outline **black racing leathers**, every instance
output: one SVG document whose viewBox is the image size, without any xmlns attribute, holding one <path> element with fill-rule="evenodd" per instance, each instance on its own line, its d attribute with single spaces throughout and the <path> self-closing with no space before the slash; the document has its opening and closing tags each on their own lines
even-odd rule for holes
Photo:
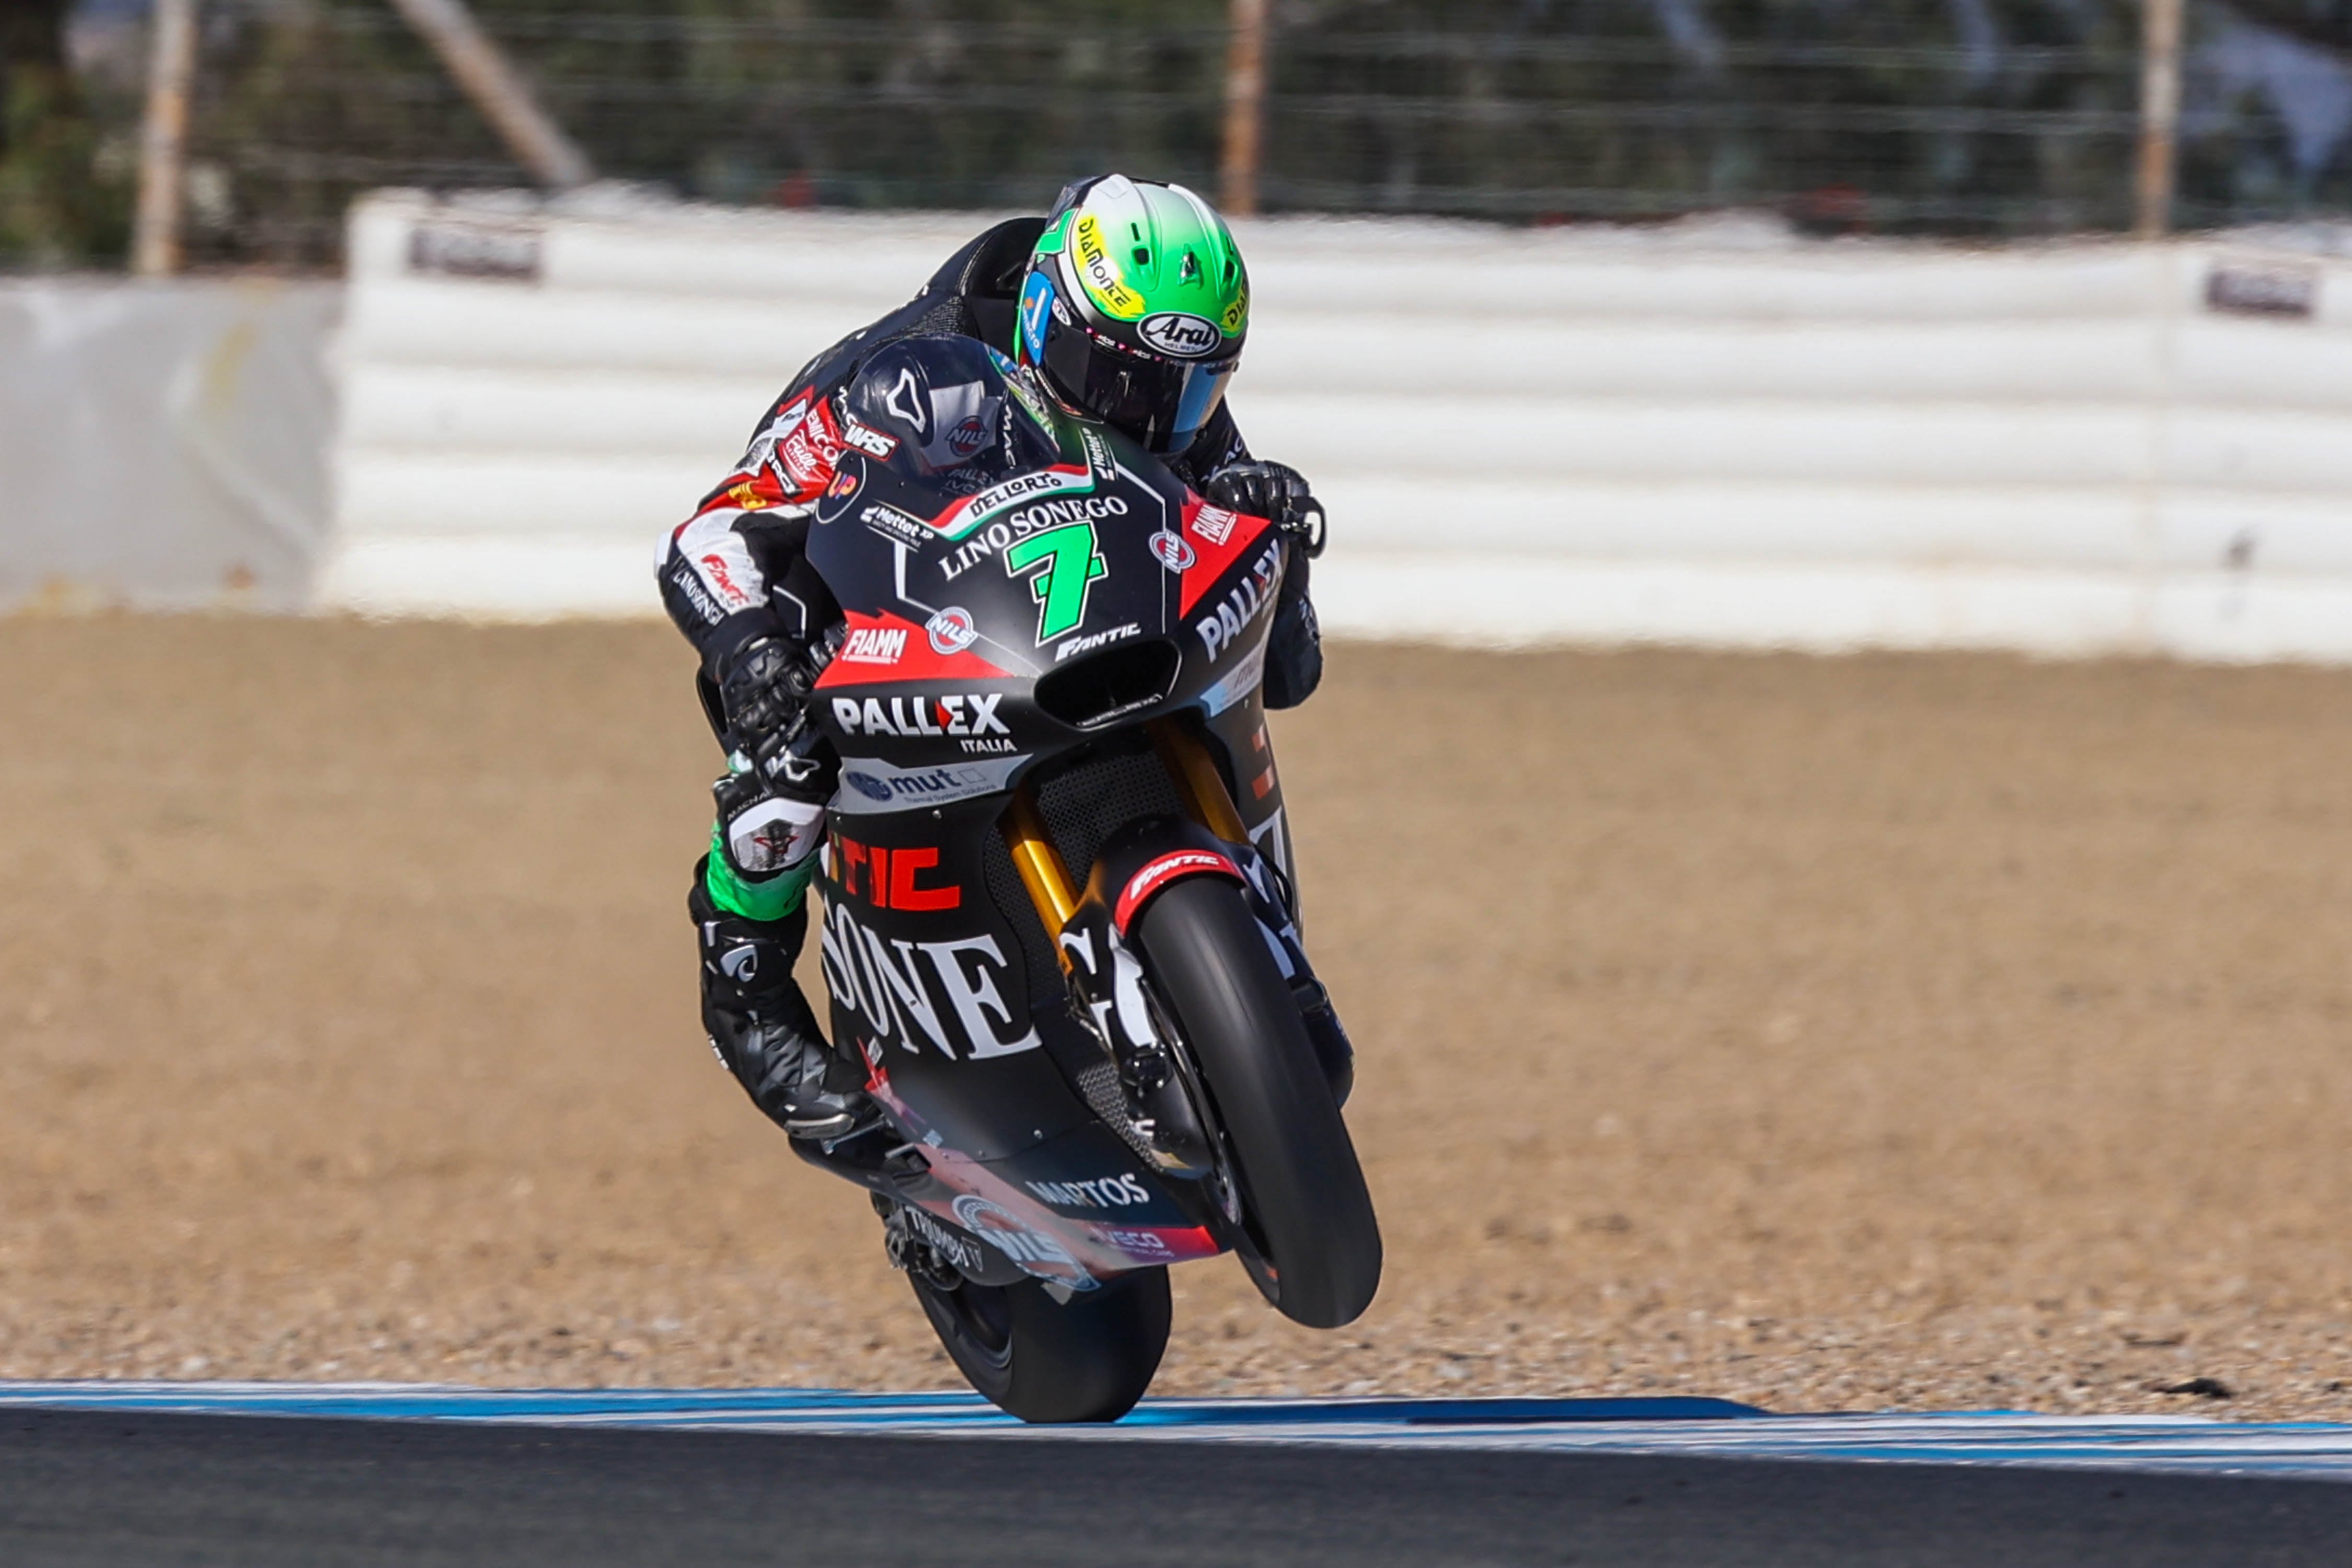
<svg viewBox="0 0 2352 1568">
<path fill-rule="evenodd" d="M 781 773 L 771 765 L 779 755 L 802 756 L 807 740 L 790 730 L 811 674 L 809 653 L 844 617 L 803 552 L 815 502 L 834 479 L 847 424 L 844 402 L 863 364 L 887 344 L 914 337 L 963 335 L 1011 353 L 1018 289 L 1043 221 L 1027 217 L 996 225 L 960 249 L 908 304 L 830 348 L 805 366 L 767 412 L 740 461 L 665 541 L 657 573 L 666 609 L 702 656 L 698 681 L 705 710 L 730 757 L 730 773 L 715 785 L 718 824 L 689 900 L 704 947 L 704 1016 L 715 1050 L 761 1109 L 796 1136 L 825 1138 L 863 1124 L 872 1109 L 843 1076 L 849 1064 L 826 1047 L 790 970 L 805 937 L 804 895 L 824 836 L 833 766 L 822 756 Z M 1304 549 L 1293 547 L 1270 636 L 1263 688 L 1268 707 L 1293 707 L 1314 690 L 1322 668 Z M 1168 461 L 1179 479 L 1206 494 L 1215 475 L 1251 458 L 1222 404 L 1185 451 Z"/>
<path fill-rule="evenodd" d="M 771 406 L 738 465 L 669 535 L 659 566 L 660 587 L 668 614 L 701 654 L 704 679 L 721 684 L 740 650 L 762 637 L 805 648 L 841 619 L 840 613 L 803 555 L 813 504 L 832 479 L 842 444 L 841 396 L 866 359 L 886 344 L 916 334 L 950 332 L 979 339 L 1010 356 L 1013 342 L 1017 293 L 1043 220 L 1024 216 L 998 224 L 957 250 L 908 303 L 815 356 Z M 1285 709 L 1304 700 L 1320 679 L 1319 638 L 1306 593 L 1308 574 L 1304 552 L 1293 551 L 1270 639 L 1265 681 L 1267 706 Z M 1221 404 L 1186 451 L 1168 459 L 1171 470 L 1196 489 L 1205 490 L 1212 476 L 1251 457 L 1227 407 Z M 714 689 L 706 691 L 706 707 L 724 735 L 725 717 Z"/>
</svg>

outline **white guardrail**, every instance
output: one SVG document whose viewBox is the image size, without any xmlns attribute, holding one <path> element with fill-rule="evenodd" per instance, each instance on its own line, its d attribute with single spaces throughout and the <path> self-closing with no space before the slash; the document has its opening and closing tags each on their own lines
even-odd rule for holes
<svg viewBox="0 0 2352 1568">
<path fill-rule="evenodd" d="M 330 521 L 328 460 L 335 402 L 325 353 L 344 293 L 333 283 L 215 279 L 131 283 L 117 279 L 27 279 L 0 281 L 0 612 L 21 605 L 298 608 L 307 603 Z"/>
<path fill-rule="evenodd" d="M 1874 242 L 1803 243 L 1722 225 L 1708 233 L 1514 232 L 1445 224 L 1291 220 L 1245 225 L 1255 325 L 1234 406 L 1255 449 L 1306 470 L 1328 505 L 1334 542 L 1315 579 L 1326 626 L 1344 634 L 1486 642 L 1655 640 L 1729 646 L 2004 647 L 2054 654 L 2158 650 L 2193 658 L 2352 660 L 2352 263 L 2218 240 L 1980 249 Z M 652 614 L 655 541 L 725 470 L 767 402 L 810 353 L 904 299 L 983 218 L 734 213 L 638 205 L 564 208 L 383 194 L 353 215 L 333 545 L 318 581 L 322 603 L 379 613 Z"/>
</svg>

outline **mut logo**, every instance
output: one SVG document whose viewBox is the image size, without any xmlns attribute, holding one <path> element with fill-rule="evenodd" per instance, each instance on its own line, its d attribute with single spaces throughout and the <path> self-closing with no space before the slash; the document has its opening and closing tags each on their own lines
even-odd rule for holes
<svg viewBox="0 0 2352 1568">
<path fill-rule="evenodd" d="M 1213 614 L 1205 614 L 1194 626 L 1212 661 L 1240 641 L 1244 631 L 1271 603 L 1279 572 L 1281 547 L 1277 538 L 1250 564 L 1249 574 L 1229 591 Z"/>
<path fill-rule="evenodd" d="M 861 627 L 850 631 L 838 657 L 845 662 L 896 665 L 902 658 L 908 644 L 908 632 L 905 628 Z"/>
<path fill-rule="evenodd" d="M 995 713 L 1004 693 L 964 693 L 936 697 L 834 698 L 834 716 L 845 735 L 1010 737 L 1010 730 Z M 894 632 L 900 639 L 903 652 L 904 633 Z"/>
</svg>

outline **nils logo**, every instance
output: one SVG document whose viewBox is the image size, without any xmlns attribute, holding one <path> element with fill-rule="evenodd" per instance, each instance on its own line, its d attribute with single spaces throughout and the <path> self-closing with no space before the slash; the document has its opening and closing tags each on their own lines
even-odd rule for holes
<svg viewBox="0 0 2352 1568">
<path fill-rule="evenodd" d="M 936 613 L 928 619 L 924 628 L 933 651 L 944 658 L 965 651 L 978 640 L 979 634 L 971 611 L 960 606 L 950 606 Z"/>
<path fill-rule="evenodd" d="M 967 458 L 978 452 L 987 440 L 987 431 L 982 420 L 976 416 L 965 418 L 948 433 L 946 439 L 950 452 L 959 458 Z"/>
<path fill-rule="evenodd" d="M 1148 542 L 1150 552 L 1169 572 L 1180 574 L 1191 567 L 1196 560 L 1195 551 L 1178 534 L 1164 529 L 1152 534 Z"/>
</svg>

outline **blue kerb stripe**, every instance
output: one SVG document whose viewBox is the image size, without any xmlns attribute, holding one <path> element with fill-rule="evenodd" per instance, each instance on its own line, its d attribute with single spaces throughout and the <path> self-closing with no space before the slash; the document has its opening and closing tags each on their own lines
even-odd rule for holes
<svg viewBox="0 0 2352 1568">
<path fill-rule="evenodd" d="M 1149 1401 L 1114 1427 L 1026 1428 L 968 1392 L 877 1394 L 798 1389 L 473 1389 L 422 1385 L 0 1382 L 0 1405 L 513 1424 L 572 1427 L 1244 1443 L 2045 1467 L 2307 1477 L 2352 1481 L 2352 1426 L 2320 1423 L 2228 1424 L 2187 1416 L 2060 1417 L 2009 1410 L 1924 1415 L 1775 1415 L 1727 1401 L 1706 1399 L 1171 1399 Z"/>
</svg>

